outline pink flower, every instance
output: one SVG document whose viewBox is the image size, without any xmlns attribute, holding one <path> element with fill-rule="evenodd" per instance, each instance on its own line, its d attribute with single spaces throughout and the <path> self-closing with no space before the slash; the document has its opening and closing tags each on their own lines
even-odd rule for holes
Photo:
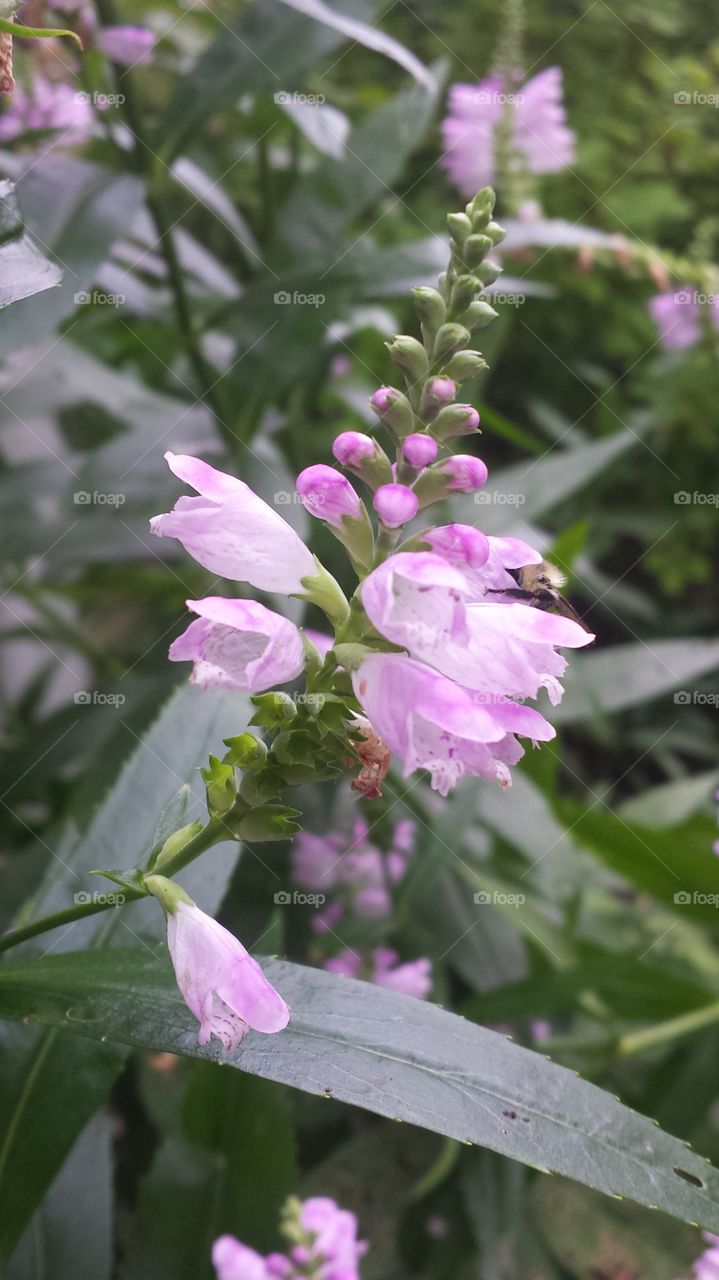
<svg viewBox="0 0 719 1280">
<path fill-rule="evenodd" d="M 477 85 L 457 84 L 450 89 L 448 114 L 442 126 L 445 152 L 442 162 L 455 186 L 469 200 L 479 188 L 492 183 L 495 169 L 495 133 L 505 111 L 505 87 L 499 76 L 489 76 Z M 512 145 L 522 156 L 528 172 L 538 174 L 558 171 L 573 161 L 575 135 L 567 126 L 563 104 L 562 73 L 560 67 L 549 67 L 509 95 L 514 119 Z"/>
<path fill-rule="evenodd" d="M 406 437 L 402 443 L 402 451 L 405 459 L 412 467 L 419 468 L 425 467 L 435 461 L 438 453 L 438 444 L 431 436 L 415 433 Z"/>
<path fill-rule="evenodd" d="M 703 1232 L 704 1240 L 711 1246 L 693 1263 L 693 1270 L 694 1280 L 719 1280 L 719 1237 L 707 1232 Z"/>
<path fill-rule="evenodd" d="M 8 107 L 0 114 L 0 141 L 9 141 L 27 132 L 38 130 L 61 130 L 67 143 L 81 142 L 91 133 L 95 117 L 86 95 L 78 92 L 71 84 L 51 81 L 42 76 L 35 76 L 28 92 L 17 86 Z"/>
<path fill-rule="evenodd" d="M 651 316 L 660 334 L 661 345 L 666 349 L 683 349 L 695 345 L 703 336 L 702 308 L 706 306 L 708 316 L 714 328 L 719 329 L 719 296 L 710 294 L 701 296 L 690 285 L 676 291 L 660 293 L 650 300 L 648 305 Z"/>
<path fill-rule="evenodd" d="M 276 1033 L 288 1024 L 290 1013 L 288 1006 L 267 979 L 259 965 L 231 933 L 192 903 L 179 901 L 167 917 L 167 942 L 178 986 L 185 1002 L 200 1023 L 198 1038 L 200 1045 L 207 1044 L 213 1034 L 220 1040 L 226 1052 L 237 1049 L 249 1027 L 264 1033 Z"/>
<path fill-rule="evenodd" d="M 410 520 L 416 515 L 419 504 L 417 496 L 411 489 L 404 485 L 396 483 L 389 483 L 379 487 L 374 495 L 373 504 L 383 524 L 390 528 L 398 528 Z"/>
<path fill-rule="evenodd" d="M 336 460 L 342 465 L 349 467 L 357 467 L 369 459 L 374 457 L 377 451 L 376 442 L 366 434 L 354 431 L 341 432 L 332 443 L 332 453 Z"/>
<path fill-rule="evenodd" d="M 113 61 L 119 64 L 131 66 L 151 63 L 153 59 L 153 51 L 155 43 L 154 33 L 146 27 L 129 25 L 115 25 L 106 28 L 97 33 L 97 46 Z"/>
<path fill-rule="evenodd" d="M 369 654 L 352 677 L 355 693 L 376 733 L 403 763 L 405 778 L 418 769 L 429 770 L 433 788 L 445 797 L 464 775 L 486 777 L 507 786 L 511 779 L 508 766 L 517 762 L 524 753 L 513 734 L 518 733 L 535 741 L 552 740 L 555 731 L 536 710 L 495 695 L 481 699 L 466 689 L 423 664 L 399 654 Z"/>
<path fill-rule="evenodd" d="M 189 554 L 211 572 L 235 581 L 244 581 L 261 590 L 290 594 L 302 592 L 302 579 L 317 572 L 313 556 L 293 529 L 243 481 L 214 468 L 200 459 L 168 452 L 164 455 L 173 473 L 197 490 L 201 497 L 180 497 L 172 512 L 154 517 L 150 522 L 153 534 L 177 538 Z"/>
<path fill-rule="evenodd" d="M 314 1236 L 308 1262 L 320 1267 L 315 1273 L 323 1280 L 360 1280 L 359 1260 L 367 1250 L 367 1243 L 357 1239 L 357 1217 L 349 1211 L 342 1209 L 329 1197 L 314 1197 L 305 1201 L 301 1208 L 299 1220 L 301 1228 Z"/>
<path fill-rule="evenodd" d="M 273 1275 L 278 1274 L 268 1271 L 265 1259 L 254 1250 L 243 1244 L 231 1235 L 223 1235 L 216 1240 L 212 1249 L 212 1261 L 217 1274 L 217 1280 L 272 1280 Z"/>
<path fill-rule="evenodd" d="M 449 489 L 456 492 L 467 493 L 482 488 L 486 483 L 488 476 L 488 470 L 486 464 L 476 456 L 456 454 L 446 459 L 437 466 L 437 470 L 442 472 L 449 477 Z"/>
<path fill-rule="evenodd" d="M 482 601 L 488 591 L 516 588 L 517 582 L 507 570 L 541 563 L 542 555 L 522 540 L 509 537 L 487 537 L 471 526 L 454 524 L 429 529 L 423 536 L 423 541 L 428 543 L 434 552 L 455 567 L 461 570 L 471 590 L 471 600 Z"/>
<path fill-rule="evenodd" d="M 262 692 L 298 676 L 305 666 L 302 637 L 293 623 L 257 602 L 219 597 L 209 597 L 199 601 L 186 601 L 188 608 L 199 616 L 170 647 L 169 656 L 172 661 L 190 661 L 194 663 L 191 681 L 206 689 L 225 689 L 246 690 L 252 693 Z"/>
<path fill-rule="evenodd" d="M 422 1000 L 428 996 L 432 983 L 432 966 L 429 958 L 420 958 L 411 962 L 398 964 L 398 954 L 390 948 L 378 948 L 373 952 L 374 970 L 372 981 L 376 984 Z"/>
<path fill-rule="evenodd" d="M 566 670 L 566 660 L 556 651 L 555 646 L 580 647 L 591 642 L 592 636 L 574 621 L 514 602 L 471 603 L 472 587 L 463 572 L 432 553 L 398 553 L 367 576 L 361 590 L 363 606 L 374 625 L 388 640 L 409 650 L 411 655 L 490 700 L 493 696 L 522 698 L 535 697 L 541 687 L 546 687 L 553 702 L 560 700 L 562 692 L 558 679 Z M 370 716 L 374 729 L 384 737 Z"/>
<path fill-rule="evenodd" d="M 296 483 L 298 493 L 304 506 L 313 515 L 326 521 L 334 527 L 341 528 L 344 518 L 357 520 L 361 518 L 363 509 L 359 498 L 351 483 L 339 472 L 332 467 L 322 464 L 318 464 L 306 468 L 298 475 Z"/>
<path fill-rule="evenodd" d="M 296 835 L 292 852 L 292 867 L 294 880 L 306 887 L 315 890 L 327 890 L 337 882 L 341 862 L 341 842 L 338 836 L 332 835 L 326 836 L 314 834 L 308 831 L 300 831 Z"/>
</svg>

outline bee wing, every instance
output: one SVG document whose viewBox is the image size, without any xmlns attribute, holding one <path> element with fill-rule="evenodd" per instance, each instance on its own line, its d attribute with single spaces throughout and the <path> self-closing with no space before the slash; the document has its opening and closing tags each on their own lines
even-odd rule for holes
<svg viewBox="0 0 719 1280">
<path fill-rule="evenodd" d="M 571 604 L 560 594 L 556 592 L 556 602 L 553 610 L 560 615 L 570 619 L 580 625 L 584 631 L 591 634 L 591 629 L 584 621 Z"/>
</svg>

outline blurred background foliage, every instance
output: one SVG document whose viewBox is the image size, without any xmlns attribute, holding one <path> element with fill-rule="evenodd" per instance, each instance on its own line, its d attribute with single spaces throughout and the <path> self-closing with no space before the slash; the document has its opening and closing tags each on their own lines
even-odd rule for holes
<svg viewBox="0 0 719 1280">
<path fill-rule="evenodd" d="M 438 162 L 445 85 L 487 75 L 506 11 L 496 0 L 344 5 L 433 70 L 434 90 L 387 57 L 276 0 L 225 3 L 124 5 L 121 19 L 148 22 L 162 39 L 154 66 L 118 74 L 126 102 L 82 147 L 38 149 L 38 138 L 21 138 L 0 153 L 0 172 L 17 183 L 20 208 L 33 241 L 64 268 L 62 287 L 16 303 L 0 317 L 0 497 L 3 507 L 2 924 L 35 889 L 63 822 L 84 827 L 179 679 L 165 652 L 184 622 L 184 599 L 209 593 L 210 576 L 147 533 L 147 517 L 174 502 L 177 487 L 162 463 L 163 449 L 205 453 L 277 501 L 340 577 L 340 551 L 291 499 L 297 469 L 325 457 L 338 430 L 370 423 L 369 394 L 391 376 L 383 340 L 414 325 L 407 289 L 433 280 L 442 265 L 445 211 L 461 205 Z M 560 63 L 577 161 L 537 187 L 546 218 L 565 220 L 549 248 L 516 225 L 503 265 L 526 301 L 500 310 L 485 347 L 492 368 L 466 392 L 481 409 L 491 490 L 508 501 L 457 501 L 454 514 L 494 532 L 517 532 L 548 551 L 571 574 L 570 596 L 599 636 L 595 650 L 572 661 L 557 742 L 527 757 L 508 796 L 485 787 L 460 789 L 439 813 L 395 779 L 367 815 L 385 837 L 403 809 L 420 821 L 420 857 L 397 906 L 395 941 L 402 952 L 435 961 L 435 999 L 532 1044 L 537 1019 L 550 1026 L 546 1050 L 717 1160 L 716 1021 L 650 1038 L 655 1026 L 705 1010 L 717 997 L 717 924 L 713 904 L 681 909 L 676 890 L 719 894 L 713 792 L 717 784 L 717 505 L 674 498 L 716 488 L 717 334 L 685 350 L 663 350 L 647 308 L 663 260 L 670 289 L 683 286 L 680 258 L 702 279 L 716 256 L 719 143 L 716 106 L 676 103 L 677 92 L 719 94 L 719 50 L 710 0 L 527 0 L 524 70 Z M 259 1248 L 272 1248 L 277 1205 L 289 1190 L 318 1190 L 354 1207 L 370 1244 L 365 1276 L 678 1280 L 702 1247 L 697 1232 L 506 1161 L 227 1071 L 136 1054 L 114 1086 L 111 1127 L 96 1117 L 35 1221 L 48 1256 L 62 1258 L 63 1176 L 77 1189 L 80 1167 L 98 1169 L 93 1280 L 206 1276 L 212 1234 L 232 1229 Z M 222 917 L 246 939 L 302 960 L 309 946 L 309 920 L 273 910 L 263 866 L 245 858 L 226 895 Z M 309 789 L 303 799 L 310 830 L 349 822 L 348 797 Z M 473 892 L 486 886 L 525 893 L 524 907 L 475 909 Z M 86 90 L 113 91 L 112 74 L 94 51 L 78 71 Z M 322 94 L 334 112 L 284 109 L 276 92 Z M 40 1245 L 26 1237 L 9 1276 L 63 1274 L 33 1270 Z M 121 707 L 76 699 L 85 690 L 123 696 Z M 321 305 L 278 303 L 281 292 L 322 295 Z M 25 1222 L 54 1171 L 48 1168 L 26 1198 Z M 26 46 L 16 60 L 21 81 L 38 55 Z"/>
</svg>

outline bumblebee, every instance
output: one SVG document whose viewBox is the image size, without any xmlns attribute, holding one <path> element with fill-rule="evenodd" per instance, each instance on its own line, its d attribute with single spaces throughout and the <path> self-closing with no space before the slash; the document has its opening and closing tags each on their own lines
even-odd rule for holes
<svg viewBox="0 0 719 1280">
<path fill-rule="evenodd" d="M 559 590 L 566 582 L 566 576 L 550 562 L 543 561 L 538 564 L 532 564 L 508 571 L 517 583 L 517 587 L 504 589 L 490 589 L 487 594 L 501 594 L 508 598 L 524 602 L 535 608 L 561 615 L 574 621 L 590 634 L 591 630 Z"/>
</svg>

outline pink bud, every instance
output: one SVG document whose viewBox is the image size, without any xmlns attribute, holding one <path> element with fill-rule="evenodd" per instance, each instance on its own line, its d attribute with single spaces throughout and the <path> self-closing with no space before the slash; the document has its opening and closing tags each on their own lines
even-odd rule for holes
<svg viewBox="0 0 719 1280">
<path fill-rule="evenodd" d="M 400 397 L 401 393 L 395 388 L 383 386 L 374 393 L 370 399 L 370 403 L 375 410 L 380 415 L 385 414 L 391 407 L 394 402 Z"/>
<path fill-rule="evenodd" d="M 350 467 L 357 467 L 365 460 L 374 456 L 376 452 L 376 444 L 368 435 L 354 431 L 341 432 L 335 439 L 332 446 L 333 457 L 342 465 Z"/>
<path fill-rule="evenodd" d="M 479 489 L 486 483 L 488 476 L 488 469 L 482 460 L 472 455 L 455 455 L 439 463 L 439 469 L 450 478 L 449 488 L 455 491 L 466 493 Z"/>
<path fill-rule="evenodd" d="M 397 528 L 413 518 L 417 512 L 419 504 L 416 494 L 405 485 L 394 483 L 382 485 L 374 495 L 374 506 L 383 524 L 390 528 Z"/>
<path fill-rule="evenodd" d="M 441 375 L 431 379 L 427 384 L 424 390 L 424 394 L 440 404 L 445 404 L 453 400 L 457 392 L 457 385 L 451 378 Z"/>
<path fill-rule="evenodd" d="M 471 405 L 462 406 L 462 408 L 466 408 L 467 412 L 466 420 L 463 429 L 463 433 L 469 434 L 475 431 L 479 428 L 480 420 L 480 416 L 477 410 Z"/>
<path fill-rule="evenodd" d="M 404 458 L 411 466 L 418 468 L 426 466 L 435 461 L 438 453 L 438 444 L 431 436 L 415 433 L 405 438 L 402 446 Z"/>
<path fill-rule="evenodd" d="M 362 507 L 359 497 L 348 480 L 333 468 L 322 464 L 316 464 L 305 469 L 298 475 L 296 483 L 297 491 L 303 504 L 310 513 L 336 527 L 341 527 L 343 517 L 358 519 L 362 516 Z"/>
</svg>

